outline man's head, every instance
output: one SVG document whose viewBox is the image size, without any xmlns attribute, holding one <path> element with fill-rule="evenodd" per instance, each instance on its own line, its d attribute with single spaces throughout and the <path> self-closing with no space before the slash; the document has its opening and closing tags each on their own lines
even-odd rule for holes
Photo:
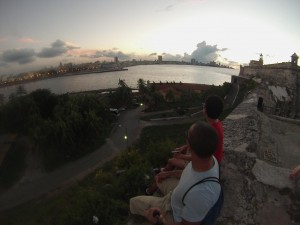
<svg viewBox="0 0 300 225">
<path fill-rule="evenodd" d="M 217 148 L 219 140 L 218 136 L 216 131 L 212 126 L 205 122 L 197 122 L 192 125 L 189 130 L 187 136 L 187 140 L 188 144 L 190 147 L 195 153 L 195 154 L 201 158 L 208 158 L 213 155 L 213 154 Z"/>
<path fill-rule="evenodd" d="M 212 95 L 208 97 L 205 102 L 204 109 L 208 117 L 212 119 L 217 119 L 219 117 L 223 110 L 223 101 L 219 96 L 215 95 Z"/>
</svg>

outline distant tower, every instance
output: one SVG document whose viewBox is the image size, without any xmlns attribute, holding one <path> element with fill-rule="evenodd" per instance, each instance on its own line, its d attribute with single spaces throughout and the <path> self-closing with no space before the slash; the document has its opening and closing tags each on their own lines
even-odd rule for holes
<svg viewBox="0 0 300 225">
<path fill-rule="evenodd" d="M 191 60 L 191 64 L 194 65 L 196 64 L 196 61 L 193 57 Z"/>
<path fill-rule="evenodd" d="M 298 58 L 299 58 L 295 52 L 291 57 L 291 65 L 293 66 L 297 66 L 298 62 Z"/>
<path fill-rule="evenodd" d="M 117 63 L 118 63 L 118 57 L 114 57 L 114 62 Z"/>
<path fill-rule="evenodd" d="M 263 56 L 264 55 L 260 54 L 259 63 L 262 67 L 263 64 Z"/>
<path fill-rule="evenodd" d="M 158 63 L 162 63 L 162 56 L 158 56 Z"/>
</svg>

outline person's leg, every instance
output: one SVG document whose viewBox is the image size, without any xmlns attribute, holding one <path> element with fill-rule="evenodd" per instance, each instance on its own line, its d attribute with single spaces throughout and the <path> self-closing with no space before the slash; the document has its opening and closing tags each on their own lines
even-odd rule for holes
<svg viewBox="0 0 300 225">
<path fill-rule="evenodd" d="M 172 178 L 168 178 L 157 184 L 158 187 L 162 194 L 165 195 L 173 191 L 176 187 L 178 185 L 179 179 L 174 177 L 170 177 Z"/>
<path fill-rule="evenodd" d="M 179 179 L 174 177 L 170 177 L 158 183 L 157 181 L 152 182 L 150 186 L 146 189 L 146 193 L 147 195 L 151 195 L 158 189 L 165 195 L 171 191 L 175 190 L 174 189 L 177 185 L 179 181 Z"/>
<path fill-rule="evenodd" d="M 158 189 L 155 179 L 148 187 L 145 191 L 147 195 L 151 195 Z"/>
<path fill-rule="evenodd" d="M 163 197 L 147 196 L 138 196 L 130 199 L 130 212 L 133 214 L 144 216 L 146 210 L 152 207 L 157 207 L 161 209 L 162 211 L 167 212 L 171 210 L 170 204 L 171 198 L 171 193 L 169 193 Z"/>
</svg>

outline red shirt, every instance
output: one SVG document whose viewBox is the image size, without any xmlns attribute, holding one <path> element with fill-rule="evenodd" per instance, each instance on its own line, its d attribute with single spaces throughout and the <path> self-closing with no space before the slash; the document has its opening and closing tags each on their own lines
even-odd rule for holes
<svg viewBox="0 0 300 225">
<path fill-rule="evenodd" d="M 222 122 L 219 120 L 216 122 L 211 123 L 211 126 L 215 128 L 217 132 L 219 139 L 219 141 L 217 149 L 214 153 L 214 155 L 218 161 L 219 165 L 221 163 L 223 155 L 223 133 Z"/>
</svg>

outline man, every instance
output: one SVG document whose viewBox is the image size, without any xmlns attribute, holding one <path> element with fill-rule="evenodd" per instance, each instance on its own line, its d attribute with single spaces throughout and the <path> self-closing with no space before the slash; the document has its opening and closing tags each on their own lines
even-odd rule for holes
<svg viewBox="0 0 300 225">
<path fill-rule="evenodd" d="M 149 196 L 138 196 L 130 199 L 130 207 L 131 213 L 145 216 L 152 224 L 161 224 L 170 225 L 174 224 L 179 225 L 197 225 L 204 221 L 209 212 L 214 206 L 218 202 L 221 191 L 221 187 L 218 182 L 219 174 L 219 166 L 217 161 L 213 154 L 218 145 L 218 135 L 215 129 L 207 123 L 203 122 L 199 122 L 192 125 L 189 130 L 186 139 L 189 150 L 191 153 L 191 162 L 189 162 L 182 172 L 179 182 L 174 191 L 170 191 L 175 178 L 169 178 L 158 184 L 160 189 L 164 195 L 164 197 Z M 211 180 L 197 184 L 200 181 L 209 177 L 215 177 L 214 181 Z"/>
</svg>

